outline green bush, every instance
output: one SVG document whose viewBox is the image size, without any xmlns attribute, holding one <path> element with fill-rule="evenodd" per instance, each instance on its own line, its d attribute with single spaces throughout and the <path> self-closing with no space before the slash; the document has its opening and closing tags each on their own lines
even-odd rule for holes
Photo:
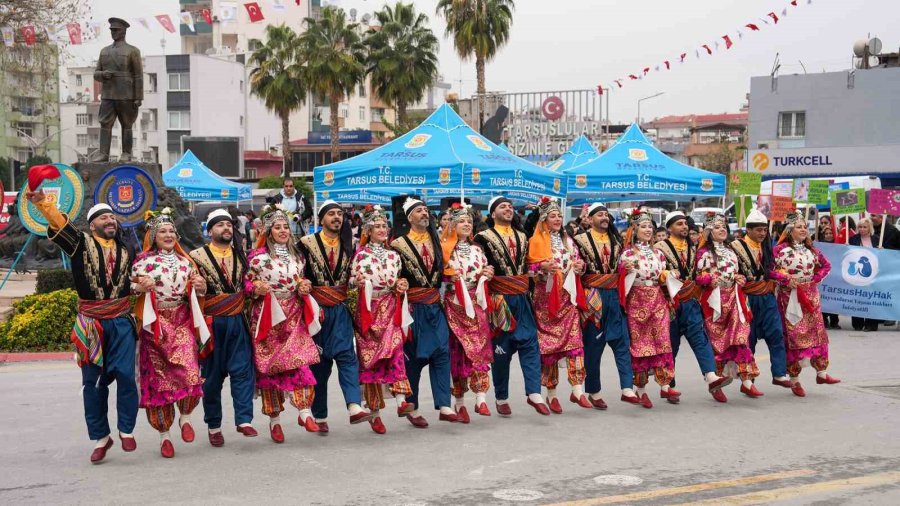
<svg viewBox="0 0 900 506">
<path fill-rule="evenodd" d="M 66 289 L 74 289 L 74 284 L 71 271 L 63 269 L 47 269 L 38 271 L 37 276 L 36 289 L 36 293 L 43 294 Z"/>
<path fill-rule="evenodd" d="M 14 312 L 6 322 L 0 323 L 0 351 L 57 351 L 74 350 L 69 339 L 77 311 L 77 293 L 73 290 L 67 289 L 47 293 L 30 295 L 13 304 Z"/>
</svg>

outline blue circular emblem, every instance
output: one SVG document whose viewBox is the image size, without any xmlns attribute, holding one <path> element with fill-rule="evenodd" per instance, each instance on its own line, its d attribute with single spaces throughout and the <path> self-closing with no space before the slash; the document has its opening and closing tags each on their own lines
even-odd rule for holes
<svg viewBox="0 0 900 506">
<path fill-rule="evenodd" d="M 44 180 L 38 188 L 44 191 L 47 200 L 55 204 L 60 212 L 66 215 L 72 220 L 77 218 L 83 206 L 84 200 L 84 184 L 80 176 L 72 167 L 55 162 L 54 166 L 60 171 L 60 177 L 53 179 Z M 23 197 L 18 200 L 17 208 L 18 214 L 23 225 L 29 232 L 39 236 L 47 236 L 48 222 L 34 204 Z M 20 195 L 24 196 L 25 192 L 29 191 L 27 178 L 22 187 Z"/>
<path fill-rule="evenodd" d="M 106 173 L 100 180 L 94 190 L 94 199 L 95 203 L 105 202 L 109 205 L 123 227 L 133 227 L 143 223 L 145 211 L 156 209 L 157 203 L 157 188 L 151 176 L 141 168 L 125 165 L 114 168 Z"/>
</svg>

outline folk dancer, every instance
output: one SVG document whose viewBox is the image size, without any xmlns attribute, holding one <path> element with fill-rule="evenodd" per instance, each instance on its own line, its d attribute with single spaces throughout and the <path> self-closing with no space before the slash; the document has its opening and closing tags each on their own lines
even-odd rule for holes
<svg viewBox="0 0 900 506">
<path fill-rule="evenodd" d="M 337 364 L 339 382 L 348 411 L 350 424 L 358 424 L 370 420 L 372 414 L 360 407 L 359 366 L 353 346 L 353 320 L 346 303 L 352 256 L 352 237 L 341 206 L 333 200 L 326 200 L 319 209 L 317 217 L 323 229 L 316 234 L 303 236 L 297 244 L 306 261 L 304 275 L 312 284 L 311 295 L 321 309 L 324 317 L 321 322 L 321 331 L 314 336 L 320 355 L 320 361 L 309 366 L 316 379 L 312 413 L 322 435 L 329 433 L 327 404 L 328 381 L 331 375 L 333 364 Z"/>
<path fill-rule="evenodd" d="M 677 210 L 666 214 L 666 226 L 669 232 L 669 238 L 656 243 L 654 247 L 663 253 L 667 264 L 666 269 L 677 272 L 682 286 L 675 298 L 675 315 L 670 324 L 670 335 L 672 346 L 673 358 L 677 358 L 682 335 L 685 336 L 694 353 L 709 390 L 713 397 L 720 401 L 719 390 L 731 383 L 732 378 L 718 376 L 715 371 L 715 363 L 712 348 L 704 328 L 702 311 L 699 301 L 701 290 L 695 282 L 696 246 L 688 237 L 689 229 L 687 218 L 683 212 Z M 680 400 L 680 395 L 667 398 L 668 402 L 676 403 Z"/>
<path fill-rule="evenodd" d="M 773 270 L 774 259 L 770 237 L 768 219 L 754 208 L 746 218 L 746 234 L 744 238 L 733 241 L 730 246 L 737 256 L 741 273 L 747 280 L 743 290 L 747 297 L 747 302 L 753 317 L 750 324 L 749 346 L 754 355 L 758 341 L 764 340 L 768 347 L 772 374 L 772 384 L 786 388 L 791 388 L 791 383 L 787 374 L 783 326 L 781 322 L 775 292 L 777 283 L 768 278 L 768 273 Z"/>
<path fill-rule="evenodd" d="M 135 306 L 135 314 L 140 323 L 139 352 L 141 407 L 145 408 L 150 425 L 161 434 L 161 455 L 166 458 L 174 458 L 174 448 L 168 432 L 174 421 L 176 403 L 180 414 L 178 421 L 183 442 L 191 443 L 196 436 L 190 420 L 191 413 L 201 400 L 203 381 L 199 367 L 198 344 L 207 343 L 210 334 L 197 298 L 206 294 L 206 283 L 188 254 L 181 248 L 172 210 L 166 207 L 159 213 L 148 211 L 142 253 L 137 256 L 132 268 L 132 290 L 141 294 Z"/>
<path fill-rule="evenodd" d="M 353 258 L 350 282 L 358 289 L 360 294 L 356 308 L 357 352 L 361 369 L 359 377 L 367 407 L 372 410 L 371 429 L 378 434 L 386 434 L 386 428 L 381 418 L 381 410 L 385 408 L 384 389 L 388 390 L 397 403 L 397 415 L 402 418 L 415 411 L 415 406 L 405 399 L 412 391 L 406 372 L 403 348 L 411 318 L 405 293 L 408 288 L 408 281 L 399 277 L 402 266 L 400 256 L 386 245 L 390 231 L 387 216 L 380 206 L 367 206 L 362 213 L 361 245 Z"/>
<path fill-rule="evenodd" d="M 113 444 L 108 419 L 109 385 L 116 381 L 117 387 L 116 399 L 117 426 L 123 450 L 130 453 L 136 449 L 136 441 L 133 435 L 139 400 L 135 377 L 136 334 L 134 322 L 130 313 L 130 284 L 129 275 L 133 257 L 121 238 L 117 219 L 107 204 L 97 204 L 88 211 L 89 234 L 77 229 L 66 215 L 60 213 L 42 190 L 34 191 L 41 182 L 37 180 L 25 196 L 48 221 L 48 238 L 71 258 L 74 284 L 78 297 L 77 315 L 71 338 L 75 346 L 78 364 L 81 368 L 84 415 L 90 439 L 97 441 L 89 459 L 95 464 L 102 461 Z M 34 166 L 30 174 L 37 173 L 42 166 Z"/>
<path fill-rule="evenodd" d="M 798 380 L 802 367 L 810 365 L 817 371 L 816 384 L 835 384 L 841 381 L 826 373 L 829 363 L 828 344 L 829 340 L 821 313 L 821 302 L 817 285 L 827 276 L 831 268 L 829 261 L 813 244 L 809 236 L 806 220 L 801 213 L 796 212 L 788 215 L 785 222 L 786 227 L 774 249 L 774 269 L 769 276 L 779 284 L 777 299 L 782 318 L 786 344 L 787 370 L 790 377 L 792 391 L 796 396 L 805 397 L 805 391 Z"/>
<path fill-rule="evenodd" d="M 284 435 L 279 416 L 284 409 L 285 391 L 291 394 L 290 402 L 299 410 L 298 424 L 308 432 L 318 432 L 319 428 L 312 415 L 311 408 L 315 394 L 315 378 L 309 367 L 319 361 L 319 353 L 311 335 L 311 327 L 318 325 L 313 299 L 309 295 L 312 283 L 303 277 L 305 261 L 295 246 L 289 225 L 291 217 L 279 204 L 265 206 L 261 213 L 262 227 L 254 250 L 248 256 L 248 273 L 245 279 L 245 292 L 252 295 L 250 336 L 252 340 L 256 370 L 256 386 L 262 401 L 262 413 L 269 417 L 270 436 L 275 443 L 284 443 Z"/>
<path fill-rule="evenodd" d="M 582 313 L 584 354 L 586 374 L 585 387 L 589 401 L 595 409 L 605 410 L 608 406 L 601 396 L 600 365 L 603 352 L 608 344 L 613 353 L 619 377 L 622 401 L 638 405 L 641 399 L 633 391 L 633 375 L 627 322 L 618 298 L 619 275 L 617 269 L 618 260 L 624 248 L 624 240 L 612 223 L 608 210 L 602 203 L 594 203 L 587 209 L 587 217 L 591 225 L 589 232 L 575 235 L 575 242 L 585 263 L 585 270 L 582 281 L 587 307 Z"/>
<path fill-rule="evenodd" d="M 741 381 L 740 392 L 752 398 L 757 398 L 763 395 L 752 382 L 760 374 L 749 345 L 750 327 L 753 315 L 749 309 L 742 289 L 747 279 L 740 273 L 737 256 L 728 246 L 731 242 L 727 219 L 724 215 L 712 213 L 707 216 L 697 255 L 696 282 L 702 288 L 701 303 L 704 313 L 704 326 L 713 349 L 717 374 L 733 378 L 737 376 Z M 716 400 L 722 402 L 728 401 L 721 389 Z"/>
<path fill-rule="evenodd" d="M 226 377 L 230 378 L 230 388 L 237 431 L 247 437 L 254 437 L 259 435 L 252 426 L 255 373 L 252 358 L 252 347 L 245 312 L 244 277 L 247 271 L 247 261 L 243 249 L 232 244 L 236 239 L 231 215 L 224 209 L 216 209 L 209 214 L 207 220 L 207 230 L 211 238 L 210 243 L 189 253 L 206 282 L 207 290 L 203 306 L 204 315 L 212 318 L 212 337 L 200 351 L 201 373 L 204 379 L 203 396 L 204 420 L 208 426 L 208 436 L 211 446 L 222 447 L 225 441 L 221 430 L 222 418 L 221 392 Z"/>
<path fill-rule="evenodd" d="M 465 392 L 470 389 L 475 394 L 475 412 L 483 416 L 490 416 L 490 411 L 486 402 L 486 394 L 490 386 L 488 371 L 493 360 L 492 334 L 488 317 L 490 306 L 490 296 L 488 292 L 488 284 L 493 275 L 493 268 L 489 265 L 481 247 L 473 244 L 473 215 L 470 207 L 455 202 L 448 211 L 449 221 L 443 229 L 442 244 L 444 263 L 444 277 L 447 289 L 445 293 L 444 306 L 450 330 L 450 346 L 452 393 L 455 399 L 455 409 L 461 423 L 470 423 L 470 417 L 465 404 Z"/>
<path fill-rule="evenodd" d="M 652 372 L 661 389 L 661 397 L 676 404 L 681 394 L 669 385 L 674 376 L 674 360 L 669 332 L 670 307 L 662 287 L 668 276 L 678 276 L 671 271 L 666 270 L 667 264 L 663 254 L 650 245 L 655 231 L 650 213 L 636 209 L 630 217 L 630 226 L 625 235 L 625 247 L 619 259 L 619 302 L 625 309 L 630 337 L 630 348 L 632 357 L 633 381 L 642 406 L 650 410 L 653 404 L 645 390 Z"/>
<path fill-rule="evenodd" d="M 556 200 L 544 197 L 538 207 L 539 219 L 529 243 L 527 260 L 530 271 L 536 274 L 533 295 L 534 307 L 542 365 L 542 385 L 547 388 L 547 403 L 552 413 L 561 414 L 562 408 L 556 394 L 559 378 L 559 361 L 565 358 L 568 380 L 572 388 L 569 400 L 584 408 L 593 408 L 583 390 L 585 376 L 583 338 L 581 334 L 580 309 L 585 308 L 584 295 L 580 279 L 584 266 L 574 242 L 563 230 L 563 222 L 561 210 Z"/>
<path fill-rule="evenodd" d="M 528 246 L 528 239 L 524 232 L 513 227 L 514 209 L 511 200 L 498 195 L 489 202 L 490 228 L 477 234 L 474 241 L 481 247 L 494 271 L 489 287 L 493 310 L 490 314 L 491 327 L 494 331 L 494 360 L 492 369 L 497 411 L 502 416 L 511 416 L 512 412 L 508 400 L 509 368 L 512 355 L 518 353 L 528 403 L 541 415 L 549 415 L 550 411 L 541 395 L 541 359 L 537 336 L 537 326 L 528 293 L 530 281 L 526 261 Z"/>
<path fill-rule="evenodd" d="M 409 233 L 392 241 L 391 247 L 401 255 L 402 267 L 401 276 L 409 282 L 408 298 L 412 311 L 412 337 L 406 341 L 404 348 L 407 375 L 412 388 L 412 394 L 408 399 L 417 409 L 405 416 L 416 428 L 426 428 L 429 424 L 418 412 L 419 379 L 423 368 L 428 365 L 434 405 L 440 411 L 439 420 L 456 423 L 459 419 L 451 407 L 450 380 L 449 328 L 443 311 L 439 289 L 443 273 L 443 258 L 438 237 L 430 219 L 428 208 L 423 202 L 413 198 L 407 198 L 403 205 L 403 210 L 410 225 Z"/>
</svg>

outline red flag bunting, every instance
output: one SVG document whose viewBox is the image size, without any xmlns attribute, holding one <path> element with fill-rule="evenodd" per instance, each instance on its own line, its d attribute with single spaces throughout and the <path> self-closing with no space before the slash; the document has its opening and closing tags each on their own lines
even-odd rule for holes
<svg viewBox="0 0 900 506">
<path fill-rule="evenodd" d="M 175 28 L 171 18 L 168 14 L 162 14 L 160 15 L 156 15 L 155 17 L 165 30 L 171 33 L 175 33 Z"/>
<path fill-rule="evenodd" d="M 638 77 L 632 74 L 630 74 L 629 77 L 631 80 L 637 80 L 638 78 Z"/>
<path fill-rule="evenodd" d="M 733 44 L 729 36 L 730 35 L 725 35 L 721 38 L 723 38 L 725 42 L 726 49 L 730 49 L 731 48 Z"/>
<path fill-rule="evenodd" d="M 798 4 L 798 0 L 793 0 L 789 3 L 793 6 L 796 7 Z"/>
<path fill-rule="evenodd" d="M 212 25 L 213 22 L 210 10 L 205 8 L 201 10 L 201 14 L 206 23 Z"/>
<path fill-rule="evenodd" d="M 712 49 L 709 47 L 710 46 L 705 44 L 701 46 L 706 50 L 709 55 L 712 55 L 713 52 Z"/>
<path fill-rule="evenodd" d="M 22 35 L 24 39 L 26 46 L 33 46 L 36 41 L 36 35 L 34 26 L 28 25 L 30 26 L 24 26 L 21 30 Z"/>
<path fill-rule="evenodd" d="M 665 62 L 664 60 L 664 64 L 667 70 L 670 70 L 670 63 L 667 59 Z"/>
<path fill-rule="evenodd" d="M 779 19 L 775 12 L 771 12 L 766 15 L 773 19 L 774 23 L 778 24 L 777 23 Z"/>
<path fill-rule="evenodd" d="M 750 23 L 746 25 L 744 25 L 748 28 L 753 31 L 759 31 L 759 27 L 756 24 Z"/>
<path fill-rule="evenodd" d="M 621 87 L 623 86 L 621 80 L 615 80 L 614 82 L 617 84 L 619 88 L 623 88 Z"/>
<path fill-rule="evenodd" d="M 649 73 L 650 69 L 650 67 L 647 67 L 643 69 L 643 74 L 646 75 Z"/>
<path fill-rule="evenodd" d="M 81 27 L 79 23 L 67 23 L 66 27 L 69 37 L 70 43 L 74 45 L 78 45 L 82 44 Z"/>
<path fill-rule="evenodd" d="M 687 53 L 681 53 L 680 56 L 680 62 L 682 62 L 683 63 L 686 57 Z"/>
<path fill-rule="evenodd" d="M 256 22 L 264 20 L 263 14 L 257 2 L 250 2 L 244 4 L 251 22 Z"/>
<path fill-rule="evenodd" d="M 599 95 L 603 95 L 603 85 L 598 85 L 597 90 Z"/>
</svg>

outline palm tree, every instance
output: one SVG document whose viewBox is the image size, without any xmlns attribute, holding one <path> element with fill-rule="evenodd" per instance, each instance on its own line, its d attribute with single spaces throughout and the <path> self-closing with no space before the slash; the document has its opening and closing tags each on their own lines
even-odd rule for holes
<svg viewBox="0 0 900 506">
<path fill-rule="evenodd" d="M 437 57 L 438 41 L 431 29 L 427 27 L 428 17 L 424 14 L 416 12 L 414 5 L 398 2 L 392 7 L 387 5 L 374 14 L 380 25 L 380 29 L 372 29 L 367 32 L 366 43 L 368 47 L 367 71 L 371 76 L 372 85 L 377 96 L 396 109 L 398 126 L 402 130 L 408 128 L 407 107 L 423 98 L 426 91 L 435 81 L 438 75 Z"/>
<path fill-rule="evenodd" d="M 263 45 L 257 39 L 254 43 L 260 47 L 252 53 L 249 63 L 253 68 L 250 74 L 250 84 L 252 93 L 263 99 L 266 107 L 280 118 L 282 126 L 283 176 L 287 177 L 290 164 L 289 135 L 289 118 L 291 113 L 301 108 L 306 98 L 306 90 L 303 84 L 303 66 L 297 48 L 298 35 L 289 27 L 284 25 L 277 26 L 269 25 L 266 29 L 266 41 Z"/>
<path fill-rule="evenodd" d="M 365 54 L 356 23 L 348 24 L 345 12 L 341 8 L 326 7 L 321 10 L 320 19 L 306 18 L 304 22 L 306 30 L 299 38 L 299 47 L 306 63 L 306 81 L 309 90 L 316 95 L 327 99 L 330 107 L 330 120 L 332 161 L 339 161 L 339 134 L 338 109 L 340 102 L 354 91 L 365 75 Z"/>
<path fill-rule="evenodd" d="M 454 45 L 459 56 L 464 60 L 475 57 L 477 80 L 477 92 L 479 96 L 479 128 L 483 127 L 485 107 L 485 64 L 495 56 L 500 48 L 508 41 L 512 22 L 512 12 L 515 6 L 513 0 L 439 0 L 436 11 L 446 19 L 446 36 L 453 36 Z"/>
</svg>

